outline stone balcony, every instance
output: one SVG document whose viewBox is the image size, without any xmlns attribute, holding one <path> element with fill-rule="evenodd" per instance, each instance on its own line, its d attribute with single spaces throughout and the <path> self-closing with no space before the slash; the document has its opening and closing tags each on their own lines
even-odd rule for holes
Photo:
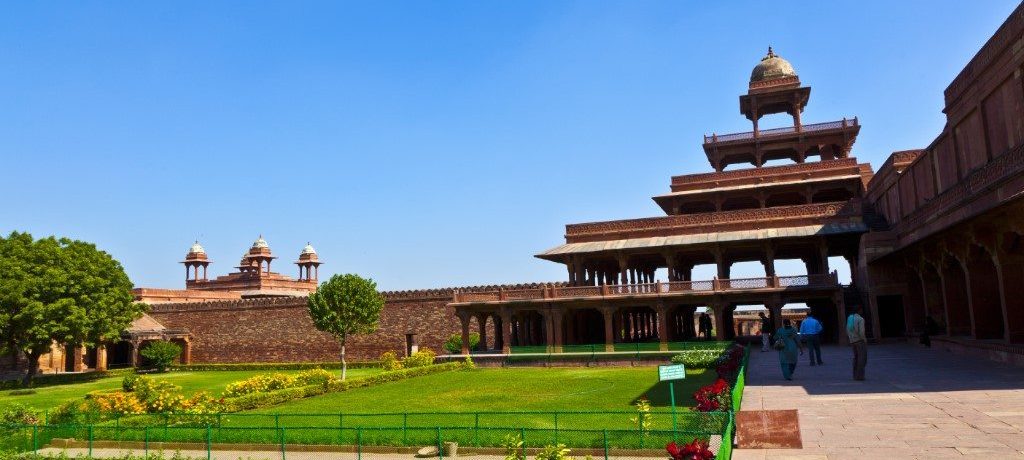
<svg viewBox="0 0 1024 460">
<path fill-rule="evenodd" d="M 828 274 L 788 276 L 778 276 L 732 279 L 719 279 L 696 281 L 685 281 L 589 286 L 548 286 L 526 289 L 507 290 L 503 289 L 480 292 L 466 292 L 454 291 L 452 305 L 461 306 L 473 304 L 538 303 L 558 301 L 585 301 L 589 300 L 604 301 L 616 299 L 675 299 L 689 297 L 706 297 L 730 293 L 769 293 L 776 292 L 833 290 L 841 288 L 836 271 Z"/>
<path fill-rule="evenodd" d="M 847 157 L 858 134 L 861 127 L 857 118 L 836 121 L 729 134 L 704 136 L 703 148 L 711 165 L 720 173 L 727 165 L 749 163 L 759 168 L 767 161 L 779 159 L 791 159 L 799 163 L 804 163 L 807 157 L 817 155 L 823 160 Z"/>
</svg>

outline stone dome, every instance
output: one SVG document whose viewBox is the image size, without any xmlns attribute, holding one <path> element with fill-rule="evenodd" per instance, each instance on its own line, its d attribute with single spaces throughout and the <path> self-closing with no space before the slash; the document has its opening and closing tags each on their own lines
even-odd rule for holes
<svg viewBox="0 0 1024 460">
<path fill-rule="evenodd" d="M 750 83 L 753 84 L 759 82 L 779 79 L 789 77 L 796 77 L 797 73 L 789 62 L 774 53 L 773 49 L 769 47 L 767 55 L 760 60 L 762 61 L 755 66 L 751 74 Z"/>
<path fill-rule="evenodd" d="M 316 250 L 312 247 L 310 243 L 307 243 L 307 244 L 302 250 L 300 254 L 310 254 L 314 255 L 316 254 Z"/>
<path fill-rule="evenodd" d="M 267 243 L 263 238 L 261 234 L 256 241 L 255 240 L 251 248 L 252 249 L 256 249 L 269 248 L 269 247 Z"/>
<path fill-rule="evenodd" d="M 188 254 L 205 254 L 205 249 L 197 242 L 199 241 L 195 241 L 195 242 L 190 248 L 188 252 Z"/>
<path fill-rule="evenodd" d="M 300 253 L 298 263 L 307 262 L 318 262 L 318 255 L 315 249 L 308 242 L 307 244 Z"/>
</svg>

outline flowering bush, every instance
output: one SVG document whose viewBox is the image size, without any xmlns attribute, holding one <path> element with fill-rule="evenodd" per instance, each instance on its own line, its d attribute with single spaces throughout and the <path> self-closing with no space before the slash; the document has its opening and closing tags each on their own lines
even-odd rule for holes
<svg viewBox="0 0 1024 460">
<path fill-rule="evenodd" d="M 714 367 L 717 363 L 722 351 L 715 349 L 709 350 L 686 350 L 677 355 L 673 356 L 670 361 L 674 364 L 684 364 L 689 369 L 706 369 Z"/>
<path fill-rule="evenodd" d="M 700 388 L 692 395 L 697 402 L 696 409 L 701 412 L 720 411 L 725 411 L 729 409 L 731 405 L 731 396 L 729 384 L 723 379 L 720 378 L 713 383 Z"/>
<path fill-rule="evenodd" d="M 673 460 L 713 460 L 716 456 L 709 448 L 709 444 L 707 440 L 697 439 L 695 438 L 692 442 L 679 447 L 674 441 L 666 445 L 666 450 Z"/>
<path fill-rule="evenodd" d="M 734 344 L 724 351 L 715 362 L 715 369 L 720 379 L 724 379 L 728 382 L 735 382 L 742 363 L 744 352 L 744 348 L 738 344 Z"/>
<path fill-rule="evenodd" d="M 136 394 L 120 391 L 109 393 L 98 393 L 90 395 L 100 413 L 104 416 L 117 416 L 141 414 L 146 412 L 146 408 L 143 403 L 139 401 Z"/>
<path fill-rule="evenodd" d="M 235 397 L 253 393 L 266 392 L 298 386 L 298 379 L 294 376 L 278 373 L 273 374 L 261 374 L 239 381 L 228 384 L 225 389 L 224 394 L 225 397 Z"/>
<path fill-rule="evenodd" d="M 337 379 L 330 371 L 318 368 L 301 372 L 296 375 L 296 381 L 298 386 L 317 385 L 325 385 Z"/>
<path fill-rule="evenodd" d="M 403 368 L 402 363 L 397 357 L 396 353 L 392 351 L 384 352 L 380 357 L 381 367 L 386 371 L 390 371 L 397 370 Z"/>
<path fill-rule="evenodd" d="M 428 348 L 423 348 L 403 360 L 403 365 L 407 368 L 412 368 L 432 365 L 437 354 L 432 350 Z"/>
</svg>

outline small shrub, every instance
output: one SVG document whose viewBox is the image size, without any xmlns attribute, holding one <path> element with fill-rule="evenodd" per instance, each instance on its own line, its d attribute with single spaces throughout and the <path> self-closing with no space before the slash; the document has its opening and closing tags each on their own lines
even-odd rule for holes
<svg viewBox="0 0 1024 460">
<path fill-rule="evenodd" d="M 228 384 L 224 392 L 224 397 L 235 397 L 253 393 L 267 392 L 299 386 L 297 377 L 279 373 L 273 374 L 261 374 L 239 381 Z"/>
<path fill-rule="evenodd" d="M 451 354 L 460 354 L 462 351 L 462 337 L 461 333 L 451 334 L 442 347 Z M 475 349 L 478 345 L 480 341 L 480 334 L 474 332 L 469 334 L 470 350 Z"/>
<path fill-rule="evenodd" d="M 572 452 L 563 444 L 559 444 L 554 446 L 548 445 L 541 449 L 536 456 L 536 460 L 565 460 L 573 458 L 568 455 Z"/>
<path fill-rule="evenodd" d="M 464 359 L 464 363 L 465 369 L 475 369 L 476 367 L 475 363 L 474 362 L 468 354 Z"/>
<path fill-rule="evenodd" d="M 135 381 L 133 388 L 135 396 L 145 407 L 147 412 L 165 412 L 177 410 L 184 398 L 180 393 L 181 389 L 180 387 L 164 380 L 156 380 L 143 376 L 139 376 Z"/>
<path fill-rule="evenodd" d="M 403 364 L 405 368 L 412 368 L 428 366 L 433 364 L 436 356 L 435 352 L 428 348 L 423 348 L 404 359 Z"/>
<path fill-rule="evenodd" d="M 49 412 L 48 423 L 57 425 L 78 424 L 90 424 L 100 420 L 100 414 L 98 409 L 92 399 L 75 399 L 64 402 Z"/>
<path fill-rule="evenodd" d="M 526 460 L 523 447 L 524 445 L 522 438 L 518 435 L 509 434 L 504 437 L 501 445 L 505 450 L 504 460 Z"/>
<path fill-rule="evenodd" d="M 126 392 L 131 392 L 135 391 L 135 387 L 140 378 L 143 378 L 136 373 L 132 373 L 125 376 L 122 380 L 122 390 Z"/>
<path fill-rule="evenodd" d="M 386 371 L 391 371 L 401 369 L 403 366 L 401 361 L 397 357 L 396 353 L 392 351 L 387 351 L 380 356 L 380 360 L 382 368 Z"/>
<path fill-rule="evenodd" d="M 168 341 L 158 340 L 150 343 L 140 351 L 140 355 L 147 359 L 150 365 L 155 368 L 158 372 L 163 372 L 174 363 L 174 360 L 181 354 L 182 348 L 178 345 Z"/>
<path fill-rule="evenodd" d="M 729 384 L 723 379 L 719 378 L 714 383 L 703 386 L 696 391 L 693 396 L 697 403 L 696 409 L 701 412 L 720 411 L 728 411 L 731 405 L 731 396 Z"/>
<path fill-rule="evenodd" d="M 637 400 L 635 404 L 636 415 L 629 420 L 636 426 L 643 436 L 648 435 L 653 426 L 653 419 L 651 415 L 652 408 L 649 400 L 644 396 Z"/>
<path fill-rule="evenodd" d="M 682 364 L 689 369 L 708 369 L 714 367 L 718 358 L 722 353 L 718 350 L 686 350 L 677 355 L 673 356 L 670 361 L 674 364 Z"/>
<path fill-rule="evenodd" d="M 0 429 L 12 429 L 22 425 L 37 425 L 40 421 L 34 410 L 21 404 L 13 404 L 3 408 L 0 412 Z"/>
<path fill-rule="evenodd" d="M 36 390 L 32 389 L 22 389 L 18 390 L 13 390 L 9 392 L 8 393 L 9 396 L 19 396 L 36 394 L 37 392 Z"/>
</svg>

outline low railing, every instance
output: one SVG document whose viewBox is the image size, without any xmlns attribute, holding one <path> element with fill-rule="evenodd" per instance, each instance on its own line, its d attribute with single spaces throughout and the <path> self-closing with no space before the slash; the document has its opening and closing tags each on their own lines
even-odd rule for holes
<svg viewBox="0 0 1024 460">
<path fill-rule="evenodd" d="M 805 275 L 702 280 L 591 286 L 553 286 L 520 290 L 502 290 L 482 292 L 461 292 L 456 290 L 453 299 L 454 303 L 543 300 L 597 297 L 623 297 L 641 295 L 681 295 L 714 292 L 773 289 L 830 288 L 840 286 L 837 271 L 833 273 Z"/>
<path fill-rule="evenodd" d="M 704 135 L 704 144 L 714 144 L 742 140 L 771 138 L 772 137 L 794 134 L 798 132 L 795 126 L 759 130 L 756 134 L 752 131 L 750 132 L 734 133 L 720 135 L 714 134 L 710 136 Z M 844 118 L 842 120 L 812 124 L 802 125 L 799 133 L 813 133 L 830 130 L 845 129 L 858 126 L 860 125 L 856 116 L 851 120 Z"/>
</svg>

